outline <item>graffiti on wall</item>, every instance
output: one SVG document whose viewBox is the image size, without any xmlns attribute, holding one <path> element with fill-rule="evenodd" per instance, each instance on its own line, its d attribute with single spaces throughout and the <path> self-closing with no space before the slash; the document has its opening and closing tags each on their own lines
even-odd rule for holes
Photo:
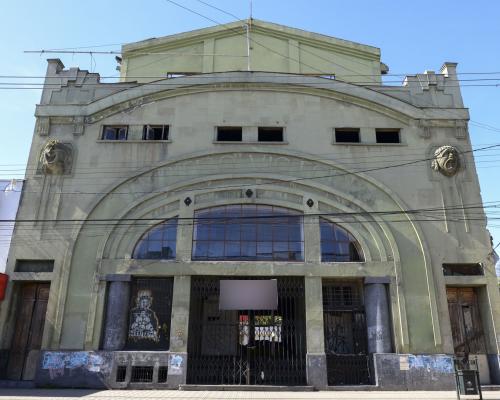
<svg viewBox="0 0 500 400">
<path fill-rule="evenodd" d="M 440 373 L 454 373 L 453 361 L 451 357 L 447 356 L 437 356 L 409 355 L 408 359 L 409 369 L 423 369 Z"/>
<path fill-rule="evenodd" d="M 153 301 L 151 290 L 141 290 L 137 293 L 136 306 L 131 311 L 130 315 L 131 321 L 129 329 L 129 339 L 136 341 L 139 340 L 150 340 L 154 342 L 159 342 L 159 333 L 160 325 L 157 317 L 155 313 L 151 308 Z"/>
<path fill-rule="evenodd" d="M 48 370 L 51 380 L 64 375 L 65 369 L 73 370 L 79 368 L 86 370 L 93 373 L 106 372 L 109 370 L 109 363 L 107 359 L 101 355 L 93 352 L 85 351 L 79 351 L 75 352 L 45 352 L 42 361 L 42 369 Z"/>
</svg>

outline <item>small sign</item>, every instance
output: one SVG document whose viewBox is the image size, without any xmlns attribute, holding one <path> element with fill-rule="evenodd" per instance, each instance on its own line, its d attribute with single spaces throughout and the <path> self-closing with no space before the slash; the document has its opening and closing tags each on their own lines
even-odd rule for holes
<svg viewBox="0 0 500 400">
<path fill-rule="evenodd" d="M 399 359 L 400 366 L 400 370 L 403 371 L 409 370 L 409 357 L 407 356 L 400 356 Z"/>
</svg>

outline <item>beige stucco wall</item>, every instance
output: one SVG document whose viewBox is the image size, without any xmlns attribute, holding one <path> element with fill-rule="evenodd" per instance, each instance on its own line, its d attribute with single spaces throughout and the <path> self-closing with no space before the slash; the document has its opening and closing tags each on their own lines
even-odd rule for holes
<svg viewBox="0 0 500 400">
<path fill-rule="evenodd" d="M 238 22 L 160 38 L 154 38 L 124 46 L 121 67 L 121 80 L 128 81 L 151 82 L 160 79 L 168 74 L 183 73 L 195 74 L 231 71 L 260 71 L 322 75 L 334 75 L 339 79 L 350 82 L 379 84 L 381 67 L 380 60 L 380 50 L 374 47 L 257 20 Z"/>
<path fill-rule="evenodd" d="M 7 269 L 13 282 L 25 279 L 52 280 L 43 347 L 55 349 L 95 349 L 99 346 L 106 284 L 100 279 L 111 272 L 153 276 L 226 275 L 296 275 L 318 279 L 322 277 L 359 278 L 366 276 L 389 276 L 393 328 L 396 351 L 418 353 L 453 353 L 445 290 L 445 285 L 477 285 L 487 289 L 482 299 L 484 323 L 488 333 L 488 352 L 497 353 L 496 333 L 500 325 L 497 283 L 491 261 L 486 258 L 491 249 L 481 210 L 463 211 L 464 216 L 444 212 L 440 221 L 422 221 L 422 215 L 404 212 L 416 209 L 432 209 L 482 203 L 465 122 L 469 117 L 454 86 L 442 78 L 439 85 L 425 88 L 403 87 L 397 95 L 385 95 L 384 91 L 323 79 L 267 73 L 227 73 L 172 79 L 119 91 L 111 95 L 97 95 L 89 101 L 83 89 L 79 103 L 54 105 L 51 100 L 72 89 L 68 86 L 45 91 L 37 111 L 38 120 L 29 159 L 26 184 L 18 218 L 48 221 L 17 225 Z M 197 208 L 234 203 L 276 204 L 309 213 L 356 213 L 354 217 L 341 216 L 332 219 L 347 228 L 362 244 L 366 263 L 320 263 L 317 224 L 306 224 L 306 261 L 302 263 L 254 262 L 190 262 L 192 226 L 185 223 L 178 231 L 178 255 L 175 261 L 142 261 L 129 259 L 136 241 L 147 228 L 144 222 L 130 225 L 130 220 L 141 218 L 167 218 L 177 215 L 189 219 Z M 40 150 L 50 137 L 71 144 L 75 150 L 72 172 L 66 176 L 47 176 L 37 172 Z M 99 140 L 103 124 L 129 124 L 131 139 L 139 139 L 143 124 L 170 124 L 171 139 L 167 142 L 111 142 Z M 450 179 L 429 168 L 434 148 L 444 144 L 453 145 L 464 152 L 461 171 Z M 485 262 L 486 276 L 469 279 L 443 278 L 441 267 L 443 262 Z M 16 259 L 55 259 L 54 273 L 37 274 L 13 272 Z M 247 143 L 236 144 L 213 143 L 217 125 L 244 125 Z M 286 141 L 282 144 L 255 143 L 256 126 L 284 126 Z M 362 145 L 333 144 L 334 127 L 361 127 Z M 375 128 L 400 128 L 402 144 L 382 145 L 375 143 Z M 6 347 L 11 297 L 0 308 L 0 335 Z M 66 74 L 52 62 L 48 67 L 51 74 Z M 399 211 L 399 215 L 373 215 L 375 211 Z M 433 98 L 436 107 L 420 107 L 421 103 Z M 256 195 L 249 200 L 243 193 L 249 187 Z M 92 225 L 99 219 L 109 220 L 105 227 Z M 194 201 L 189 207 L 182 201 L 188 196 Z M 306 206 L 308 198 L 315 200 L 313 208 Z M 415 104 L 398 99 L 415 97 Z"/>
</svg>

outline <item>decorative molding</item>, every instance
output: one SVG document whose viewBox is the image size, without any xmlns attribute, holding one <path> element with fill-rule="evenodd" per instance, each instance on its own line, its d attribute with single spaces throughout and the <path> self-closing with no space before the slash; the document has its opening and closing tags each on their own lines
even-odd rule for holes
<svg viewBox="0 0 500 400">
<path fill-rule="evenodd" d="M 73 133 L 76 137 L 77 136 L 83 135 L 85 126 L 85 117 L 81 116 L 74 116 L 73 119 Z"/>
<path fill-rule="evenodd" d="M 431 121 L 429 120 L 425 120 L 421 119 L 419 120 L 418 121 L 418 125 L 420 129 L 419 133 L 422 138 L 430 138 L 431 136 Z"/>
<path fill-rule="evenodd" d="M 38 117 L 36 121 L 35 132 L 40 136 L 48 136 L 50 128 L 50 117 Z"/>
</svg>

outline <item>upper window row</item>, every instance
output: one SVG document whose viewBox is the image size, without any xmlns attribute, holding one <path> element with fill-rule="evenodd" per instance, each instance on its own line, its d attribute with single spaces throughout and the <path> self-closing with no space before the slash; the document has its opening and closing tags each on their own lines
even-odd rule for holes
<svg viewBox="0 0 500 400">
<path fill-rule="evenodd" d="M 335 128 L 335 143 L 362 143 L 359 128 Z M 386 144 L 395 143 L 401 143 L 400 133 L 399 129 L 375 129 L 376 143 Z"/>
<path fill-rule="evenodd" d="M 244 142 L 243 133 L 243 127 L 239 126 L 220 126 L 216 128 L 216 142 Z M 142 140 L 156 141 L 169 140 L 169 125 L 143 125 Z M 283 127 L 257 127 L 257 142 L 272 142 L 277 143 L 285 141 Z M 362 143 L 360 132 L 360 128 L 335 128 L 334 134 L 336 143 Z M 102 133 L 102 140 L 111 140 L 124 141 L 128 139 L 128 125 L 104 125 Z M 375 129 L 376 143 L 384 144 L 401 143 L 400 133 L 400 129 Z"/>
<path fill-rule="evenodd" d="M 303 214 L 286 208 L 262 205 L 226 205 L 195 211 L 192 250 L 192 260 L 212 261 L 304 261 L 304 249 Z M 321 240 L 321 260 L 327 262 L 363 262 L 361 247 L 354 237 L 343 228 L 325 219 L 320 219 Z M 152 228 L 141 237 L 134 250 L 133 259 L 176 259 L 177 218 L 172 218 Z"/>
<path fill-rule="evenodd" d="M 169 140 L 169 125 L 143 125 L 142 140 Z M 128 140 L 128 125 L 104 125 L 102 133 L 101 140 Z"/>
</svg>

